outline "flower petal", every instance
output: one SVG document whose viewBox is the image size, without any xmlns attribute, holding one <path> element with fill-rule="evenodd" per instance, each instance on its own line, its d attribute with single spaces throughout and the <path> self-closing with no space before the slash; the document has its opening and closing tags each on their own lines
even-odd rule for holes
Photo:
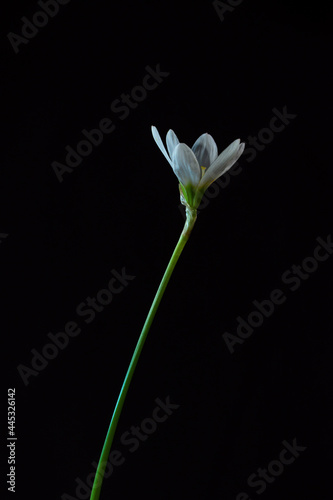
<svg viewBox="0 0 333 500">
<path fill-rule="evenodd" d="M 176 146 L 174 150 L 172 159 L 173 167 L 175 173 L 181 183 L 186 187 L 190 184 L 195 187 L 197 186 L 200 180 L 201 176 L 201 170 L 196 157 L 191 149 L 184 143 L 181 143 Z"/>
<path fill-rule="evenodd" d="M 176 135 L 173 130 L 170 129 L 167 134 L 166 139 L 167 148 L 171 159 L 172 159 L 174 149 L 179 143 L 179 141 Z"/>
<path fill-rule="evenodd" d="M 197 159 L 200 167 L 201 166 L 208 168 L 218 156 L 218 151 L 217 146 L 212 136 L 208 133 L 204 133 L 198 138 L 192 147 L 192 151 L 193 151 Z"/>
<path fill-rule="evenodd" d="M 237 139 L 226 148 L 216 159 L 205 172 L 200 182 L 198 187 L 200 190 L 204 190 L 213 182 L 223 174 L 227 172 L 234 164 L 239 158 L 243 152 L 245 147 L 245 143 L 240 143 L 240 139 Z"/>
<path fill-rule="evenodd" d="M 170 164 L 172 166 L 173 166 L 170 158 L 161 139 L 160 135 L 156 127 L 154 126 L 151 127 L 153 137 L 159 148 L 166 158 Z"/>
</svg>

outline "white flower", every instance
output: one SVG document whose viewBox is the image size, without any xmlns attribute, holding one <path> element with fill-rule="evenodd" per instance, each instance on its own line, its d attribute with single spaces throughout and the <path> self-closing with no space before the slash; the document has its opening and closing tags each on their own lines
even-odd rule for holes
<svg viewBox="0 0 333 500">
<path fill-rule="evenodd" d="M 166 137 L 167 152 L 156 127 L 152 125 L 152 134 L 158 146 L 172 167 L 180 183 L 180 189 L 183 196 L 182 202 L 191 208 L 197 209 L 202 197 L 208 186 L 229 170 L 239 158 L 244 150 L 245 144 L 238 139 L 233 142 L 219 155 L 215 141 L 210 134 L 204 133 L 199 137 L 191 148 L 184 143 L 180 143 L 176 135 L 173 130 L 169 130 Z"/>
</svg>

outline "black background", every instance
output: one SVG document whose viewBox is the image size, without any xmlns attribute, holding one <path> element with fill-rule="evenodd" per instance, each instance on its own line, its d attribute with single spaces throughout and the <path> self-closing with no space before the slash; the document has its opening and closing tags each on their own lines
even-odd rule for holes
<svg viewBox="0 0 333 500">
<path fill-rule="evenodd" d="M 122 5 L 72 0 L 16 53 L 6 35 L 10 32 L 21 34 L 23 15 L 31 20 L 40 8 L 36 1 L 11 2 L 2 18 L 2 157 L 0 173 L 0 231 L 2 356 L 7 369 L 1 400 L 6 401 L 7 388 L 16 387 L 16 495 L 6 492 L 8 498 L 62 499 L 66 493 L 76 499 L 76 477 L 85 482 L 99 456 L 116 398 L 148 309 L 183 225 L 176 177 L 151 137 L 150 125 L 156 125 L 164 139 L 169 127 L 189 146 L 205 131 L 213 135 L 220 151 L 239 136 L 245 142 L 269 125 L 274 108 L 298 115 L 249 162 L 245 154 L 238 163 L 242 171 L 200 212 L 196 226 L 173 275 L 149 335 L 125 403 L 114 444 L 127 459 L 104 483 L 101 499 L 138 497 L 167 499 L 190 498 L 235 500 L 243 490 L 252 499 L 326 499 L 331 497 L 332 437 L 332 256 L 293 292 L 280 278 L 284 272 L 313 254 L 318 236 L 325 240 L 332 233 L 331 86 L 330 52 L 332 8 L 330 3 L 242 2 L 220 20 L 212 2 L 126 2 Z M 231 354 L 222 336 L 224 332 L 236 333 L 238 315 L 245 319 L 254 308 L 253 301 L 267 299 L 274 288 L 283 289 L 287 300 Z M 112 119 L 116 128 L 60 183 L 51 165 L 55 161 L 64 163 L 67 144 L 74 148 L 83 137 L 81 130 L 96 128 L 103 117 Z M 40 352 L 49 341 L 46 334 L 61 332 L 68 321 L 77 321 L 83 331 L 25 386 L 16 366 L 30 366 L 33 348 Z M 156 398 L 167 398 L 180 406 L 133 454 L 119 442 L 123 433 L 152 415 Z M 77 305 L 107 286 L 112 270 L 123 269 L 135 277 L 89 325 L 75 314 Z M 308 448 L 260 495 L 246 483 L 249 475 L 278 458 L 284 440 Z M 109 108 L 113 101 L 142 83 L 147 67 L 156 68 L 170 74 L 123 120 Z M 3 455 L 6 460 L 6 433 L 3 440 Z"/>
</svg>

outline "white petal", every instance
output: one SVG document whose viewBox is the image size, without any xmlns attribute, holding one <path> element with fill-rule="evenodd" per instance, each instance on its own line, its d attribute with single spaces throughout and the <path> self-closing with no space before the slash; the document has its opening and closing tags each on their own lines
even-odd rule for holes
<svg viewBox="0 0 333 500">
<path fill-rule="evenodd" d="M 173 169 L 179 180 L 185 187 L 189 184 L 193 186 L 197 186 L 200 180 L 201 174 L 201 170 L 195 155 L 191 149 L 184 143 L 179 143 L 174 150 L 172 161 L 173 163 Z"/>
<path fill-rule="evenodd" d="M 237 139 L 226 148 L 216 159 L 210 166 L 206 171 L 199 184 L 199 189 L 207 189 L 208 186 L 223 174 L 227 172 L 234 164 L 240 157 L 244 150 L 245 144 L 241 143 L 239 139 Z"/>
<path fill-rule="evenodd" d="M 217 146 L 213 138 L 210 134 L 206 133 L 200 136 L 196 141 L 192 147 L 192 151 L 193 151 L 198 161 L 199 165 L 208 168 L 218 156 L 218 151 Z"/>
<path fill-rule="evenodd" d="M 172 167 L 172 163 L 170 158 L 161 139 L 161 138 L 157 129 L 155 126 L 152 126 L 151 128 L 153 137 L 159 148 L 166 158 Z"/>
<path fill-rule="evenodd" d="M 179 141 L 176 135 L 173 130 L 170 129 L 167 134 L 166 139 L 167 148 L 171 159 L 172 159 L 174 149 L 179 143 Z"/>
</svg>

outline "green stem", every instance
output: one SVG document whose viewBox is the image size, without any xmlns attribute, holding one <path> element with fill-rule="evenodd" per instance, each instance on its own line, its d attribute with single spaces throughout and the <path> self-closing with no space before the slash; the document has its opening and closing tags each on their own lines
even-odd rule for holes
<svg viewBox="0 0 333 500">
<path fill-rule="evenodd" d="M 104 474 L 110 451 L 117 426 L 126 396 L 139 358 L 143 347 L 157 310 L 175 266 L 189 237 L 196 220 L 196 211 L 186 207 L 186 221 L 183 230 L 170 260 L 162 279 L 150 309 L 142 330 L 121 388 L 104 444 L 97 469 L 91 493 L 90 500 L 99 500 Z"/>
</svg>

